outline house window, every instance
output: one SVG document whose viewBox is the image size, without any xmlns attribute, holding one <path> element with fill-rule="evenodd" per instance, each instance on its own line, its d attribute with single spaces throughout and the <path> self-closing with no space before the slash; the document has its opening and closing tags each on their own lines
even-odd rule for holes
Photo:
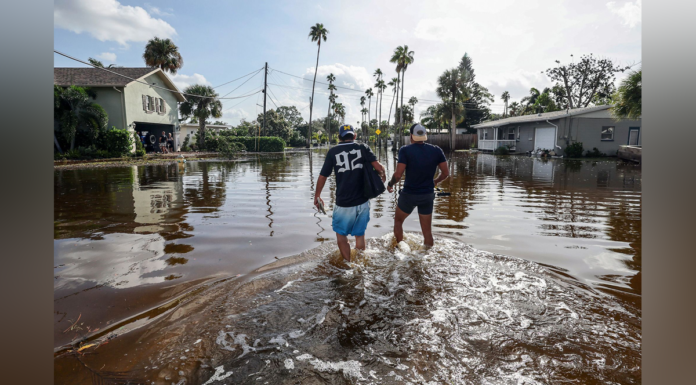
<svg viewBox="0 0 696 385">
<path fill-rule="evenodd" d="M 147 110 L 149 111 L 153 111 L 155 106 L 154 105 L 154 98 L 150 97 L 152 96 L 147 96 Z"/>
<path fill-rule="evenodd" d="M 507 133 L 506 131 L 505 139 L 510 140 L 515 140 L 515 127 L 509 127 L 507 128 L 506 129 Z"/>
<path fill-rule="evenodd" d="M 484 129 L 483 132 L 483 140 L 488 140 L 489 129 L 488 131 L 488 129 Z"/>
<path fill-rule="evenodd" d="M 159 112 L 160 114 L 164 114 L 166 112 L 165 107 L 165 103 L 163 99 L 162 98 L 158 98 L 160 99 L 157 99 L 159 103 Z"/>
<path fill-rule="evenodd" d="M 601 140 L 604 141 L 613 141 L 614 139 L 614 131 L 615 127 L 613 126 L 603 126 L 601 132 Z"/>
</svg>

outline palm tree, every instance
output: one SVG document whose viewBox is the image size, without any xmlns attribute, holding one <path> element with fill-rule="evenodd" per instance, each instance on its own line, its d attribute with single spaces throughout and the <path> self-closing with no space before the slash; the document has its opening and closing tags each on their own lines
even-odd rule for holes
<svg viewBox="0 0 696 385">
<path fill-rule="evenodd" d="M 380 127 L 380 116 L 377 105 L 380 99 L 381 91 L 379 85 L 382 78 L 383 74 L 380 68 L 377 68 L 373 74 L 376 78 L 375 88 L 377 91 L 377 96 L 375 104 L 376 109 L 377 123 L 377 129 L 381 128 Z"/>
<path fill-rule="evenodd" d="M 379 106 L 377 114 L 378 114 L 378 127 L 377 127 L 381 132 L 381 109 L 382 105 L 383 93 L 387 86 L 386 87 L 385 81 L 381 79 L 377 82 L 376 86 L 378 90 L 379 98 Z M 381 135 L 379 135 L 380 139 L 381 141 Z"/>
<path fill-rule="evenodd" d="M 409 99 L 408 104 L 411 105 L 413 111 L 414 117 L 415 119 L 415 106 L 418 102 L 418 99 L 414 96 L 413 96 Z"/>
<path fill-rule="evenodd" d="M 108 115 L 102 107 L 92 101 L 95 95 L 92 89 L 75 86 L 65 88 L 58 86 L 54 86 L 54 117 L 60 124 L 60 128 L 63 138 L 70 143 L 70 150 L 74 150 L 75 143 L 75 139 L 78 128 L 86 129 L 92 138 L 96 139 L 101 131 L 106 129 L 108 122 Z M 59 144 L 54 132 L 54 142 L 59 152 L 63 152 Z"/>
<path fill-rule="evenodd" d="M 389 128 L 392 109 L 392 107 L 396 98 L 395 96 L 397 91 L 399 82 L 398 78 L 392 78 L 390 82 L 387 83 L 387 85 L 393 87 L 394 92 L 392 97 L 392 101 L 390 104 L 390 108 L 388 116 L 387 127 Z"/>
<path fill-rule="evenodd" d="M 531 108 L 535 104 L 537 99 L 541 94 L 538 89 L 532 87 L 530 90 L 530 95 L 526 96 L 521 99 L 520 103 L 524 105 L 521 112 L 522 115 L 532 113 Z"/>
<path fill-rule="evenodd" d="M 463 104 L 469 97 L 469 90 L 466 86 L 469 80 L 470 72 L 457 68 L 453 68 L 444 72 L 438 79 L 438 86 L 436 91 L 438 95 L 448 107 L 451 113 L 450 126 L 450 150 L 454 150 L 456 126 L 457 122 L 457 115 L 461 115 L 459 121 L 463 120 L 463 116 L 464 108 Z"/>
<path fill-rule="evenodd" d="M 397 63 L 397 74 L 401 72 L 400 86 L 401 90 L 401 97 L 400 106 L 401 104 L 399 123 L 400 124 L 399 137 L 400 144 L 403 136 L 403 93 L 405 72 L 409 64 L 412 64 L 414 60 L 414 51 L 408 51 L 408 46 L 404 45 L 396 48 L 390 60 L 393 63 Z"/>
<path fill-rule="evenodd" d="M 333 84 L 335 80 L 335 76 L 331 73 L 326 78 L 329 83 L 329 84 L 328 88 L 330 92 L 329 99 L 329 103 L 327 115 L 328 116 L 327 123 L 328 127 L 327 128 L 327 133 L 329 140 L 329 145 L 330 147 L 331 137 L 330 128 L 331 122 L 330 115 L 333 93 L 336 88 Z"/>
<path fill-rule="evenodd" d="M 361 127 L 362 129 L 365 123 L 365 117 L 368 113 L 368 109 L 363 107 L 361 110 L 362 117 L 363 121 L 361 124 Z"/>
<path fill-rule="evenodd" d="M 365 95 L 367 96 L 368 102 L 368 120 L 367 122 L 369 128 L 371 121 L 371 112 L 370 114 L 371 108 L 371 97 L 375 95 L 374 94 L 372 88 L 370 88 L 365 91 Z"/>
<path fill-rule="evenodd" d="M 310 38 L 312 42 L 317 42 L 318 47 L 317 54 L 317 58 L 315 68 L 315 72 L 312 90 L 312 95 L 310 101 L 310 105 L 309 134 L 307 140 L 307 147 L 310 148 L 310 143 L 312 131 L 312 115 L 314 96 L 314 90 L 316 81 L 316 77 L 318 69 L 318 63 L 320 51 L 321 41 L 326 41 L 329 31 L 320 23 L 318 23 L 310 28 L 310 32 L 308 37 Z"/>
<path fill-rule="evenodd" d="M 88 60 L 89 63 L 96 67 L 103 68 L 114 68 L 118 67 L 114 64 L 109 64 L 109 65 L 105 67 L 103 63 L 100 61 L 96 59 L 89 57 Z"/>
<path fill-rule="evenodd" d="M 504 117 L 507 117 L 508 109 L 508 102 L 510 98 L 510 95 L 508 91 L 504 91 L 502 95 L 501 94 L 501 99 L 504 101 L 505 105 L 504 113 Z"/>
<path fill-rule="evenodd" d="M 170 72 L 172 75 L 176 74 L 178 69 L 182 68 L 184 63 L 182 57 L 178 51 L 178 47 L 169 39 L 159 39 L 157 36 L 147 42 L 143 56 L 143 57 L 147 66 L 154 67 L 159 67 L 161 70 Z"/>
<path fill-rule="evenodd" d="M 510 104 L 509 109 L 510 116 L 516 116 L 520 113 L 521 107 L 521 106 L 518 102 L 514 102 Z"/>
<path fill-rule="evenodd" d="M 216 92 L 213 87 L 205 85 L 196 84 L 187 87 L 184 91 L 187 100 L 179 105 L 179 110 L 183 119 L 194 118 L 199 122 L 199 148 L 205 148 L 205 121 L 210 117 L 218 118 L 222 117 L 222 102 L 218 99 L 219 95 Z"/>
<path fill-rule="evenodd" d="M 622 81 L 617 91 L 614 95 L 615 104 L 611 109 L 612 115 L 617 119 L 640 119 L 642 111 L 642 69 L 638 71 L 629 73 L 628 77 Z"/>
</svg>

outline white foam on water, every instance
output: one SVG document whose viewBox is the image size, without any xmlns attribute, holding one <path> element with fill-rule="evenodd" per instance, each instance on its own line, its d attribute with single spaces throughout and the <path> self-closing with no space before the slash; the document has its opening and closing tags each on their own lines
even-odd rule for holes
<svg viewBox="0 0 696 385">
<path fill-rule="evenodd" d="M 233 374 L 233 371 L 230 371 L 226 373 L 225 374 L 224 365 L 222 365 L 215 368 L 215 372 L 211 378 L 206 382 L 202 385 L 208 385 L 212 384 L 217 381 L 222 381 L 229 377 Z"/>
<path fill-rule="evenodd" d="M 279 289 L 274 291 L 277 293 L 279 293 L 283 291 L 289 287 L 296 282 L 300 281 L 298 280 L 292 280 L 288 282 L 283 286 Z"/>
<path fill-rule="evenodd" d="M 284 364 L 285 368 L 289 370 L 294 369 L 294 364 L 293 360 L 288 358 L 284 360 Z"/>
</svg>

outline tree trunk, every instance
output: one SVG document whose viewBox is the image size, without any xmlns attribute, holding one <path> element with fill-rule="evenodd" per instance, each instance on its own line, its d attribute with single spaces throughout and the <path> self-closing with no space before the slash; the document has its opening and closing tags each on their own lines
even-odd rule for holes
<svg viewBox="0 0 696 385">
<path fill-rule="evenodd" d="M 401 99 L 400 103 L 401 107 L 400 112 L 400 123 L 401 129 L 400 127 L 399 137 L 402 138 L 403 136 L 404 129 L 403 124 L 403 95 L 404 87 L 403 83 L 405 82 L 405 69 L 402 69 L 401 84 Z M 403 145 L 403 139 L 401 144 Z"/>
<path fill-rule="evenodd" d="M 455 143 L 456 122 L 456 117 L 455 112 L 453 107 L 452 109 L 451 119 L 450 138 L 450 151 L 454 151 Z"/>
<path fill-rule="evenodd" d="M 205 129 L 206 131 L 205 124 L 205 119 L 200 117 L 199 118 L 199 150 L 201 150 L 205 149 Z"/>
<path fill-rule="evenodd" d="M 387 127 L 387 131 L 389 128 L 390 124 L 390 120 L 393 104 L 394 106 L 394 101 L 396 98 L 396 87 L 394 90 L 392 101 L 390 104 L 390 108 L 388 118 Z"/>
<path fill-rule="evenodd" d="M 54 132 L 54 143 L 60 154 L 64 153 L 63 152 L 59 143 L 55 134 L 55 130 Z"/>
<path fill-rule="evenodd" d="M 329 107 L 327 113 L 327 122 L 328 124 L 327 133 L 329 140 L 329 146 L 330 148 L 331 140 L 331 135 L 330 131 L 331 125 L 331 113 L 330 115 L 331 109 L 331 99 L 329 99 Z M 331 94 L 332 96 L 332 91 Z"/>
<path fill-rule="evenodd" d="M 379 103 L 379 107 L 377 112 L 378 118 L 378 124 L 377 128 L 380 132 L 381 130 L 381 109 L 383 96 L 383 92 L 380 88 L 379 94 L 380 96 Z M 379 136 L 378 134 L 378 146 L 382 147 L 381 146 L 381 132 Z"/>
<path fill-rule="evenodd" d="M 312 94 L 309 107 L 310 111 L 310 115 L 308 131 L 307 146 L 307 148 L 311 148 L 312 126 L 312 115 L 314 95 L 314 90 L 316 81 L 316 77 L 318 69 L 318 62 L 320 51 L 320 41 L 322 40 L 319 40 L 318 45 L 317 57 L 315 69 L 315 73 L 313 83 Z"/>
<path fill-rule="evenodd" d="M 367 127 L 363 129 L 363 135 L 365 136 L 369 135 L 369 129 L 371 122 L 371 113 L 370 115 L 371 109 L 371 97 L 368 97 L 368 114 Z M 367 135 L 366 135 L 365 131 L 367 131 Z"/>
</svg>

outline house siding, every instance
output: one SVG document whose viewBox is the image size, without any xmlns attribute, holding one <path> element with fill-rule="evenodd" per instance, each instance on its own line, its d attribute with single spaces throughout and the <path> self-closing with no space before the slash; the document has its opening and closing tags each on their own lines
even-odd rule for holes
<svg viewBox="0 0 696 385">
<path fill-rule="evenodd" d="M 153 87 L 137 82 L 131 82 L 125 87 L 126 115 L 129 131 L 135 131 L 131 123 L 140 122 L 174 125 L 175 131 L 179 128 L 177 100 L 173 92 L 158 88 Z M 155 111 L 148 113 L 143 110 L 142 95 L 147 95 L 152 97 L 164 99 L 166 106 L 166 114 L 159 114 Z M 143 80 L 150 84 L 154 83 L 158 86 L 168 88 L 157 73 L 147 76 Z"/>
<path fill-rule="evenodd" d="M 600 151 L 608 155 L 616 156 L 619 146 L 628 144 L 629 127 L 641 127 L 641 120 L 625 120 L 617 121 L 611 118 L 575 118 L 576 122 L 571 126 L 570 135 L 572 142 L 582 142 L 584 150 L 591 150 L 595 147 Z M 613 141 L 605 141 L 601 140 L 601 131 L 603 126 L 615 126 L 614 137 Z M 642 131 L 639 137 L 639 144 L 642 144 Z M 561 147 L 566 147 L 566 142 Z"/>
<path fill-rule="evenodd" d="M 100 105 L 108 113 L 108 123 L 107 128 L 115 127 L 122 130 L 126 125 L 123 120 L 122 97 L 119 92 L 110 87 L 92 87 L 96 94 L 95 103 Z"/>
</svg>

